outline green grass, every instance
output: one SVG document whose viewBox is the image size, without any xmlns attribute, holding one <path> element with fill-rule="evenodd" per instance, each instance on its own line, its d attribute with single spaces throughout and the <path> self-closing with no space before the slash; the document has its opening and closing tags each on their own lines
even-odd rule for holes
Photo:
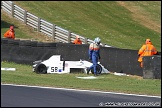
<svg viewBox="0 0 162 108">
<path fill-rule="evenodd" d="M 98 36 L 101 38 L 102 43 L 103 43 L 120 48 L 138 50 L 142 45 L 145 41 L 146 38 L 150 38 L 157 50 L 161 52 L 161 1 L 135 1 L 131 2 L 129 1 L 125 2 L 109 1 L 14 1 L 14 3 L 22 8 L 35 15 L 47 21 L 65 29 L 73 32 L 80 35 L 91 39 L 92 40 Z M 21 37 L 24 38 L 25 36 L 24 30 L 17 28 L 17 37 Z M 5 16 L 1 16 L 1 20 L 7 20 L 7 18 L 2 18 Z M 3 29 L 5 28 L 1 27 L 1 31 L 6 31 Z M 31 30 L 29 31 L 32 33 L 34 32 Z M 28 32 L 28 39 L 30 35 Z M 16 26 L 21 27 L 19 24 Z"/>
<path fill-rule="evenodd" d="M 1 83 L 19 84 L 26 85 L 42 86 L 51 87 L 63 87 L 68 88 L 96 90 L 106 91 L 113 92 L 118 92 L 131 93 L 140 94 L 153 95 L 160 96 L 161 94 L 161 80 L 157 79 L 144 79 L 140 77 L 126 76 L 118 76 L 111 74 L 103 74 L 99 76 L 98 75 L 98 79 L 80 79 L 75 77 L 80 76 L 87 76 L 86 74 L 82 73 L 59 74 L 37 74 L 34 72 L 32 72 L 32 66 L 28 65 L 21 64 L 17 64 L 12 62 L 3 61 L 2 63 L 1 61 L 1 67 L 5 67 L 16 68 L 16 71 L 1 71 Z M 87 75 L 90 76 L 92 75 Z"/>
</svg>

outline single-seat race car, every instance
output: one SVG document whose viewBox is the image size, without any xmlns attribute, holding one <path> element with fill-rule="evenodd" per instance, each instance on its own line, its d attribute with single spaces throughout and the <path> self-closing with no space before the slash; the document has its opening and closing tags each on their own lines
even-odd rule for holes
<svg viewBox="0 0 162 108">
<path fill-rule="evenodd" d="M 91 66 L 93 64 L 90 62 L 85 60 L 81 60 L 81 59 L 78 61 L 61 61 L 61 55 L 54 55 L 52 56 L 48 59 L 43 61 L 43 60 L 34 61 L 33 64 L 33 72 L 40 73 L 38 74 L 54 73 L 70 73 L 72 69 L 80 69 L 85 73 L 87 73 L 87 68 Z M 98 63 L 97 68 L 97 74 L 106 73 L 111 73 L 105 68 L 103 68 L 105 67 L 101 65 L 99 61 Z M 89 73 L 95 74 L 94 73 L 93 69 L 92 68 Z"/>
</svg>

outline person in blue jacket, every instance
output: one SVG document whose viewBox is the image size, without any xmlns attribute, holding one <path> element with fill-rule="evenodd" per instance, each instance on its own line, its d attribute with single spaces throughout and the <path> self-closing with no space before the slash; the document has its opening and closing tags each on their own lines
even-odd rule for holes
<svg viewBox="0 0 162 108">
<path fill-rule="evenodd" d="M 97 67 L 98 59 L 100 59 L 100 47 L 99 47 L 101 40 L 99 37 L 97 37 L 93 40 L 95 41 L 89 45 L 89 49 L 88 52 L 89 56 L 89 60 L 92 60 L 93 63 L 94 64 L 87 69 L 87 74 L 89 74 L 89 72 L 93 67 L 94 69 L 94 76 L 97 76 L 97 69 L 96 71 Z"/>
</svg>

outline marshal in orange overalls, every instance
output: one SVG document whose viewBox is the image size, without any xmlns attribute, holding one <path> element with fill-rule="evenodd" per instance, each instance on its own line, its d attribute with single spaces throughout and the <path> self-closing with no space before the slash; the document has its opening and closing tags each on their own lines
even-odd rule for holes
<svg viewBox="0 0 162 108">
<path fill-rule="evenodd" d="M 14 26 L 10 26 L 10 28 L 4 35 L 5 38 L 14 39 L 15 39 L 15 35 Z"/>
<path fill-rule="evenodd" d="M 79 36 L 76 36 L 76 38 L 73 42 L 73 44 L 82 44 L 82 41 L 81 41 Z"/>
<path fill-rule="evenodd" d="M 151 40 L 150 39 L 146 39 L 146 43 L 139 49 L 138 53 L 139 59 L 138 57 L 138 62 L 140 62 L 140 66 L 143 67 L 143 59 L 142 61 L 143 56 L 151 56 L 157 54 L 157 50 L 156 49 L 152 44 Z"/>
</svg>

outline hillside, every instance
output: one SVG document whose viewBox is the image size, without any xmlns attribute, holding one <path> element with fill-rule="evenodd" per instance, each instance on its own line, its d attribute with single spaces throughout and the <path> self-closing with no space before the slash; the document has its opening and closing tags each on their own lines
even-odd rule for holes
<svg viewBox="0 0 162 108">
<path fill-rule="evenodd" d="M 98 36 L 102 39 L 102 43 L 106 43 L 106 44 L 120 48 L 129 49 L 133 49 L 138 50 L 144 42 L 146 38 L 150 38 L 158 51 L 161 51 L 161 1 L 136 1 L 132 2 L 126 1 L 128 2 L 118 1 L 79 1 L 22 1 L 14 1 L 14 3 L 22 8 L 35 15 L 47 21 L 63 28 L 71 31 L 82 36 L 87 37 L 93 40 L 94 38 Z M 8 29 L 3 27 L 7 24 L 5 22 L 13 24 L 17 26 L 17 33 L 21 33 L 16 35 L 19 38 L 35 38 L 40 37 L 38 39 L 42 38 L 42 40 L 46 40 L 38 33 L 37 33 L 32 29 L 18 22 L 14 23 L 14 19 L 10 18 L 3 13 L 1 13 L 1 31 L 6 31 L 4 30 Z"/>
<path fill-rule="evenodd" d="M 10 25 L 14 25 L 15 27 L 15 31 L 16 39 L 27 40 L 34 40 L 42 42 L 53 42 L 53 39 L 47 36 L 36 31 L 31 27 L 24 24 L 18 20 L 14 18 L 13 18 L 5 12 L 1 10 L 1 37 L 3 37 L 4 33 L 8 30 Z"/>
</svg>

